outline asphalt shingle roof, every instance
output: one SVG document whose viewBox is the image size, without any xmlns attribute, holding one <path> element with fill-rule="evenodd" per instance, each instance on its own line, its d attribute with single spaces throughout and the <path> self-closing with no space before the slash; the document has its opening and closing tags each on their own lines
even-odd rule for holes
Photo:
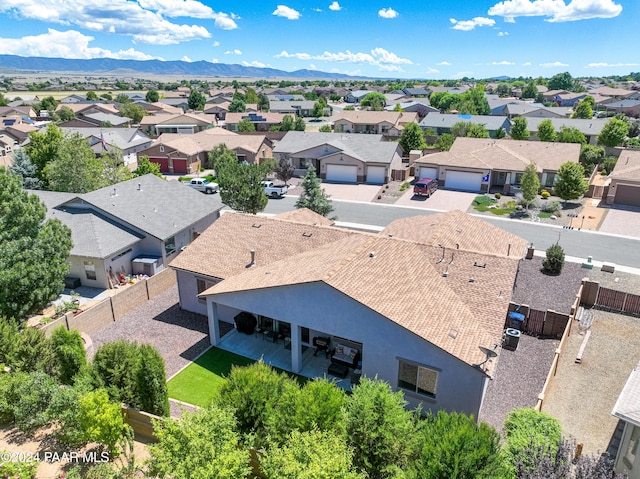
<svg viewBox="0 0 640 479">
<path fill-rule="evenodd" d="M 610 174 L 611 178 L 622 180 L 631 180 L 640 181 L 640 150 L 623 150 L 620 155 L 613 170 Z"/>
<path fill-rule="evenodd" d="M 640 427 L 640 362 L 631 373 L 612 411 L 612 415 L 626 422 L 628 422 Z"/>
</svg>

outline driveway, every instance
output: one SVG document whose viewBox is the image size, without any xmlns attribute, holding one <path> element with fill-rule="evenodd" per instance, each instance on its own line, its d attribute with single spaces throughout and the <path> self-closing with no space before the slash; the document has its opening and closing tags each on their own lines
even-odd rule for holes
<svg viewBox="0 0 640 479">
<path fill-rule="evenodd" d="M 370 202 L 377 196 L 382 187 L 381 185 L 357 184 L 323 183 L 320 185 L 332 199 L 339 200 L 344 200 Z"/>
<path fill-rule="evenodd" d="M 459 210 L 465 212 L 469 209 L 473 200 L 478 194 L 472 193 L 439 189 L 428 198 L 415 196 L 413 194 L 413 187 L 402 196 L 397 200 L 395 204 L 401 206 L 406 206 L 421 207 L 427 209 L 431 209 L 447 211 L 452 210 Z"/>
<path fill-rule="evenodd" d="M 621 206 L 612 206 L 607 213 L 600 227 L 599 231 L 606 233 L 636 237 L 640 237 L 640 209 L 638 208 Z"/>
</svg>

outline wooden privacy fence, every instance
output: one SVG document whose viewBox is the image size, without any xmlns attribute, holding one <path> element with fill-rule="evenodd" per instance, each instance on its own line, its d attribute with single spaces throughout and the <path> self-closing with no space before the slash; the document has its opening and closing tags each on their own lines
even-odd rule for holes
<svg viewBox="0 0 640 479">
<path fill-rule="evenodd" d="M 521 328 L 522 332 L 534 336 L 540 336 L 557 338 L 561 338 L 569 319 L 569 314 L 560 313 L 552 310 L 543 311 L 532 309 L 526 305 L 518 305 L 512 302 L 509 306 L 508 313 L 518 310 L 525 317 L 524 322 Z M 510 327 L 509 315 L 507 315 L 505 327 Z"/>
<path fill-rule="evenodd" d="M 602 287 L 598 287 L 595 306 L 606 310 L 615 311 L 636 316 L 640 315 L 640 296 L 633 294 L 614 290 Z"/>
</svg>

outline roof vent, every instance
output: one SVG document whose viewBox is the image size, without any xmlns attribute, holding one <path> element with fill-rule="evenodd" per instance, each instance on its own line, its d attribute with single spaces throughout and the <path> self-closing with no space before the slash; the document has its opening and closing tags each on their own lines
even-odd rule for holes
<svg viewBox="0 0 640 479">
<path fill-rule="evenodd" d="M 375 251 L 371 251 L 369 254 L 370 259 L 371 258 L 375 258 L 376 256 L 376 255 Z"/>
<path fill-rule="evenodd" d="M 457 337 L 458 332 L 457 330 L 452 328 L 449 332 L 448 335 L 450 337 L 454 339 L 458 338 Z"/>
<path fill-rule="evenodd" d="M 486 263 L 480 264 L 476 262 L 474 262 L 474 266 L 477 267 L 482 268 L 486 268 Z"/>
<path fill-rule="evenodd" d="M 448 273 L 448 269 L 447 267 L 443 273 L 442 272 L 442 277 L 446 277 L 444 278 L 448 277 L 449 271 Z"/>
<path fill-rule="evenodd" d="M 137 190 L 140 191 L 142 190 L 142 186 L 141 183 L 138 183 L 137 186 Z"/>
<path fill-rule="evenodd" d="M 472 276 L 469 280 L 469 283 L 475 283 L 475 280 Z"/>
<path fill-rule="evenodd" d="M 310 232 L 303 232 L 302 235 L 304 237 L 311 237 L 312 235 L 312 233 Z"/>
<path fill-rule="evenodd" d="M 255 228 L 260 228 L 261 226 L 261 224 L 254 224 L 256 223 L 252 224 L 252 227 Z"/>
<path fill-rule="evenodd" d="M 244 267 L 249 268 L 250 268 L 256 264 L 256 250 L 252 249 L 250 250 L 251 258 L 250 263 L 249 263 Z"/>
<path fill-rule="evenodd" d="M 117 190 L 114 186 L 113 191 L 111 196 L 118 196 L 117 194 Z"/>
</svg>

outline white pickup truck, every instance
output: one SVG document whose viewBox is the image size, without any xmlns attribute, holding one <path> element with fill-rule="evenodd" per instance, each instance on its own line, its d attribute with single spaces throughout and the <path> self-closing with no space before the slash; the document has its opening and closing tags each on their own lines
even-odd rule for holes
<svg viewBox="0 0 640 479">
<path fill-rule="evenodd" d="M 266 180 L 261 182 L 264 188 L 264 191 L 266 195 L 272 198 L 279 198 L 286 194 L 288 190 L 288 185 L 280 185 L 276 186 L 273 181 Z"/>
<path fill-rule="evenodd" d="M 187 184 L 191 187 L 206 194 L 211 194 L 215 193 L 219 191 L 219 186 L 217 183 L 211 182 L 205 178 L 195 178 L 190 180 Z"/>
</svg>

